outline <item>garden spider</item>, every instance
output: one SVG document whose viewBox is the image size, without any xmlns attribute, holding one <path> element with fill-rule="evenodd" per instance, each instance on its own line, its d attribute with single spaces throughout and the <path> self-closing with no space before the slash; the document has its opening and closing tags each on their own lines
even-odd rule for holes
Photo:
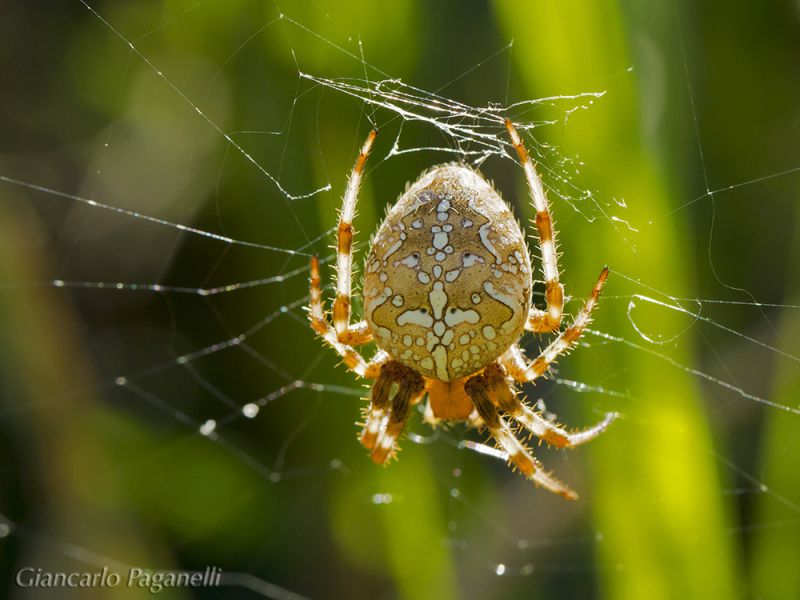
<svg viewBox="0 0 800 600">
<path fill-rule="evenodd" d="M 486 429 L 513 464 L 528 478 L 567 499 L 576 500 L 577 494 L 547 472 L 514 433 L 507 419 L 511 419 L 536 436 L 555 447 L 574 447 L 596 438 L 617 416 L 609 412 L 603 421 L 585 430 L 570 432 L 542 417 L 517 396 L 516 385 L 531 382 L 545 374 L 556 359 L 574 345 L 589 322 L 609 272 L 605 267 L 578 316 L 531 362 L 517 343 L 525 330 L 540 334 L 560 330 L 565 292 L 559 278 L 554 228 L 543 185 L 512 122 L 504 121 L 523 167 L 534 206 L 546 288 L 546 311 L 531 307 L 532 275 L 525 239 L 509 208 L 490 184 L 477 172 L 462 164 L 444 164 L 423 173 L 399 198 L 372 239 L 363 282 L 364 320 L 351 323 L 352 225 L 362 173 L 377 132 L 372 130 L 363 145 L 346 188 L 338 228 L 337 263 L 337 291 L 330 323 L 324 308 L 317 257 L 311 259 L 310 313 L 311 327 L 341 356 L 347 367 L 361 377 L 375 380 L 360 439 L 375 463 L 384 464 L 396 451 L 396 440 L 403 430 L 412 407 L 427 394 L 425 418 L 429 423 L 463 421 Z M 369 362 L 354 347 L 374 341 L 379 349 Z"/>
</svg>

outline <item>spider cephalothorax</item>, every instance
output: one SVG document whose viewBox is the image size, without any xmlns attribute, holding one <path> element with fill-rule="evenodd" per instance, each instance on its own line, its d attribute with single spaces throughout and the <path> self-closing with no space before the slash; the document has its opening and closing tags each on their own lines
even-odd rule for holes
<svg viewBox="0 0 800 600">
<path fill-rule="evenodd" d="M 486 428 L 516 467 L 532 480 L 570 500 L 578 496 L 546 472 L 513 433 L 507 417 L 545 441 L 559 447 L 573 447 L 597 437 L 615 418 L 613 412 L 592 428 L 572 433 L 540 416 L 518 397 L 514 385 L 532 381 L 545 374 L 551 364 L 577 341 L 597 303 L 609 270 L 604 268 L 581 312 L 532 362 L 525 357 L 517 342 L 526 329 L 540 334 L 560 330 L 565 292 L 559 281 L 552 220 L 542 184 L 512 123 L 505 123 L 524 169 L 534 205 L 546 287 L 547 310 L 531 308 L 532 275 L 525 239 L 508 206 L 480 174 L 463 165 L 451 164 L 431 168 L 402 194 L 373 238 L 366 264 L 363 288 L 365 320 L 351 324 L 352 222 L 363 167 L 377 132 L 371 132 L 361 151 L 346 190 L 338 229 L 337 296 L 333 306 L 333 326 L 324 313 L 317 258 L 311 259 L 311 326 L 342 356 L 345 364 L 359 376 L 375 380 L 361 440 L 378 464 L 392 456 L 411 407 L 427 395 L 426 420 L 435 425 L 439 420 L 462 421 Z M 367 362 L 353 347 L 374 341 L 380 350 Z"/>
</svg>

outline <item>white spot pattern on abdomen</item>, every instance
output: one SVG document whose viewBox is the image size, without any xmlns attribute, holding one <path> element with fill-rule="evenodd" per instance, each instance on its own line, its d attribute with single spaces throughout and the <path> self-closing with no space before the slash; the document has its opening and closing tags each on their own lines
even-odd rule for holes
<svg viewBox="0 0 800 600">
<path fill-rule="evenodd" d="M 524 237 L 506 204 L 479 174 L 462 165 L 444 165 L 431 170 L 410 187 L 388 214 L 373 241 L 364 280 L 365 317 L 378 345 L 395 359 L 431 378 L 446 381 L 459 379 L 478 371 L 498 357 L 521 335 L 530 306 L 531 272 Z"/>
</svg>

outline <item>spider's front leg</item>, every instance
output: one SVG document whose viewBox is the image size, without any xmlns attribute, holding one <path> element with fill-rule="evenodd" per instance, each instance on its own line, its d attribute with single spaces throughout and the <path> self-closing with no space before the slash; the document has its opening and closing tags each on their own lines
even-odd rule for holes
<svg viewBox="0 0 800 600">
<path fill-rule="evenodd" d="M 378 131 L 372 130 L 363 145 L 350 176 L 345 192 L 337 232 L 337 294 L 333 306 L 333 328 L 329 323 L 325 313 L 319 274 L 319 261 L 315 255 L 311 260 L 310 316 L 312 327 L 342 356 L 349 367 L 360 375 L 365 376 L 366 363 L 351 346 L 369 343 L 373 338 L 365 320 L 351 324 L 352 260 L 353 221 L 363 169 Z"/>
<path fill-rule="evenodd" d="M 334 327 L 339 341 L 350 344 L 364 344 L 372 340 L 372 336 L 364 320 L 356 324 L 351 324 L 352 262 L 354 229 L 353 224 L 360 185 L 364 167 L 378 131 L 372 130 L 363 144 L 360 152 L 352 171 L 344 194 L 337 232 L 337 294 L 333 304 L 332 317 Z"/>
<path fill-rule="evenodd" d="M 535 219 L 546 287 L 545 296 L 547 307 L 544 311 L 532 307 L 526 325 L 526 329 L 538 333 L 545 333 L 559 330 L 563 314 L 564 298 L 564 289 L 559 280 L 555 231 L 551 212 L 542 181 L 513 123 L 507 119 L 505 124 L 524 170 L 531 198 L 536 212 Z"/>
<path fill-rule="evenodd" d="M 372 460 L 378 464 L 383 464 L 393 453 L 397 439 L 402 432 L 412 405 L 418 401 L 425 390 L 424 379 L 419 373 L 395 361 L 390 361 L 382 366 L 372 389 L 370 406 L 367 410 L 367 417 L 361 436 L 361 442 L 371 453 Z M 394 396 L 390 397 L 393 387 L 397 384 Z"/>
<path fill-rule="evenodd" d="M 577 500 L 577 494 L 563 483 L 544 471 L 542 466 L 525 445 L 519 440 L 515 436 L 505 419 L 501 416 L 490 395 L 491 383 L 483 373 L 472 377 L 465 383 L 465 390 L 472 400 L 481 419 L 491 435 L 517 468 L 529 479 L 568 500 Z"/>
</svg>

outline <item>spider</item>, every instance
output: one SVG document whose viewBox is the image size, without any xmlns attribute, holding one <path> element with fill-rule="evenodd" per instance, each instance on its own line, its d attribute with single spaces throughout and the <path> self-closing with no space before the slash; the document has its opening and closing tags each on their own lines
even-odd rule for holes
<svg viewBox="0 0 800 600">
<path fill-rule="evenodd" d="M 526 478 L 567 499 L 576 500 L 577 494 L 545 470 L 515 433 L 509 420 L 554 447 L 574 447 L 598 437 L 617 416 L 610 412 L 595 427 L 571 432 L 543 417 L 518 397 L 515 386 L 540 379 L 559 356 L 573 347 L 590 320 L 609 272 L 605 266 L 578 316 L 531 362 L 517 343 L 526 330 L 539 334 L 559 332 L 562 319 L 565 291 L 559 280 L 554 226 L 542 182 L 512 122 L 504 121 L 523 168 L 536 214 L 535 221 L 546 287 L 546 310 L 532 307 L 532 272 L 524 235 L 509 208 L 494 188 L 476 171 L 466 165 L 453 163 L 436 166 L 425 172 L 399 197 L 371 241 L 363 282 L 364 321 L 351 322 L 351 295 L 353 220 L 363 169 L 378 131 L 373 130 L 364 142 L 346 187 L 338 225 L 336 296 L 330 321 L 324 307 L 317 257 L 311 258 L 310 325 L 356 375 L 374 381 L 360 439 L 376 464 L 383 464 L 396 453 L 396 444 L 413 407 L 426 395 L 425 420 L 431 424 L 462 421 L 487 430 L 512 463 Z M 379 350 L 368 361 L 354 348 L 374 341 Z"/>
</svg>

